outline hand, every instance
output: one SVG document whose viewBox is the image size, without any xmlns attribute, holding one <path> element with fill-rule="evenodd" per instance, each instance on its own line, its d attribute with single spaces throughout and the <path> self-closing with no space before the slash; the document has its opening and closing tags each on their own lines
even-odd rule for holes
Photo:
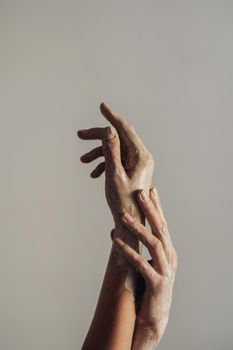
<svg viewBox="0 0 233 350">
<path fill-rule="evenodd" d="M 93 128 L 85 130 L 79 130 L 78 135 L 81 139 L 88 140 L 98 139 L 102 140 L 102 146 L 93 149 L 81 157 L 81 161 L 85 163 L 91 162 L 99 157 L 104 156 L 106 162 L 101 162 L 90 175 L 94 178 L 98 177 L 105 171 L 106 175 L 105 180 L 105 190 L 107 201 L 111 210 L 115 223 L 116 230 L 115 231 L 117 235 L 121 235 L 122 229 L 122 224 L 119 214 L 126 210 L 143 222 L 144 217 L 136 204 L 134 196 L 138 189 L 143 188 L 149 193 L 152 177 L 154 165 L 154 161 L 152 156 L 146 148 L 136 133 L 133 127 L 126 122 L 123 118 L 109 108 L 105 103 L 101 103 L 100 108 L 101 112 L 112 125 L 111 127 L 101 128 Z"/>
<path fill-rule="evenodd" d="M 132 349 L 148 350 L 154 348 L 160 340 L 168 321 L 172 297 L 173 286 L 177 267 L 177 254 L 172 244 L 166 221 L 161 206 L 157 191 L 154 189 L 150 191 L 149 198 L 144 191 L 140 191 L 137 196 L 138 202 L 146 217 L 151 228 L 152 234 L 136 219 L 126 213 L 122 217 L 122 222 L 130 231 L 136 237 L 146 246 L 152 258 L 150 263 L 147 261 L 120 238 L 115 238 L 113 245 L 138 271 L 145 281 L 145 289 L 142 295 L 137 313 Z"/>
</svg>

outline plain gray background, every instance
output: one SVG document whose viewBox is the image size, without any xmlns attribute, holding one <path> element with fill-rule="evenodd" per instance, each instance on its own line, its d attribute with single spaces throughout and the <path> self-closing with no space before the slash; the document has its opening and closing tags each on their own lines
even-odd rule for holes
<svg viewBox="0 0 233 350">
<path fill-rule="evenodd" d="M 110 249 L 109 233 L 113 223 L 104 195 L 104 178 L 92 180 L 89 175 L 94 166 L 80 164 L 79 157 L 99 142 L 82 142 L 76 138 L 76 129 L 107 125 L 99 111 L 99 105 L 102 100 L 124 116 L 136 129 L 154 156 L 156 165 L 154 183 L 158 188 L 179 259 L 179 263 L 170 320 L 159 349 L 186 349 L 233 350 L 232 319 L 233 315 L 232 300 L 233 291 L 232 274 L 232 175 L 232 126 L 233 49 L 232 45 L 233 25 L 233 1 L 122 1 L 54 0 L 22 1 L 0 0 L 0 157 L 1 161 L 0 184 L 0 350 L 75 350 L 80 349 L 94 311 Z"/>
</svg>

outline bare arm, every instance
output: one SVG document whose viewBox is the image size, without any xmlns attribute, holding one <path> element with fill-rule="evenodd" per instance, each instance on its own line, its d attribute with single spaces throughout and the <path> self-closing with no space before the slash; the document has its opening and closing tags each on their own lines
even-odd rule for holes
<svg viewBox="0 0 233 350">
<path fill-rule="evenodd" d="M 90 350 L 94 349 L 113 350 L 128 350 L 131 348 L 135 319 L 136 317 L 134 300 L 131 292 L 125 288 L 125 280 L 127 273 L 126 265 L 120 266 L 118 264 L 118 254 L 112 250 L 109 259 L 101 291 L 94 316 L 90 327 L 82 348 L 82 350 Z"/>
<path fill-rule="evenodd" d="M 146 216 L 151 228 L 151 232 L 135 218 L 129 215 L 122 217 L 122 221 L 130 231 L 134 235 L 146 246 L 153 260 L 147 261 L 120 238 L 116 238 L 114 242 L 117 248 L 130 263 L 139 271 L 145 282 L 145 289 L 142 296 L 136 318 L 132 346 L 132 350 L 150 350 L 155 349 L 164 333 L 168 321 L 172 298 L 173 287 L 177 265 L 177 255 L 172 243 L 166 222 L 164 218 L 157 191 L 153 189 L 148 198 L 143 191 L 138 193 L 138 200 L 139 204 Z"/>
<path fill-rule="evenodd" d="M 139 252 L 140 248 L 138 239 L 130 233 L 120 220 L 120 214 L 127 210 L 142 223 L 144 222 L 144 216 L 142 212 L 138 207 L 135 200 L 135 192 L 141 188 L 145 188 L 149 191 L 154 166 L 153 159 L 137 135 L 132 126 L 128 125 L 124 119 L 108 108 L 105 104 L 101 104 L 101 112 L 112 125 L 111 127 L 103 128 L 93 128 L 85 130 L 80 130 L 78 133 L 79 137 L 86 140 L 99 139 L 102 141 L 102 147 L 98 147 L 85 154 L 81 159 L 84 163 L 88 163 L 99 157 L 104 156 L 105 162 L 100 163 L 91 174 L 93 178 L 100 176 L 105 170 L 105 187 L 106 197 L 114 219 L 115 225 L 115 236 L 120 237 L 131 246 L 134 250 Z M 119 350 L 130 349 L 132 340 L 136 315 L 134 298 L 135 294 L 134 284 L 135 280 L 135 270 L 122 256 L 119 252 L 112 250 L 110 256 L 96 310 L 89 330 L 83 345 L 82 350 L 100 349 L 107 350 Z"/>
</svg>

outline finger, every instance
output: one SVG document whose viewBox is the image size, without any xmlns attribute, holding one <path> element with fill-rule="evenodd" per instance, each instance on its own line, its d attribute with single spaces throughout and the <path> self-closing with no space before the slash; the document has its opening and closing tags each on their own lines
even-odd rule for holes
<svg viewBox="0 0 233 350">
<path fill-rule="evenodd" d="M 147 150 L 145 146 L 137 134 L 133 126 L 129 125 L 124 118 L 111 109 L 106 103 L 102 102 L 100 105 L 100 110 L 103 115 L 117 130 L 121 139 L 124 140 L 127 145 L 137 149 L 143 150 Z"/>
<path fill-rule="evenodd" d="M 119 115 L 110 108 L 106 103 L 102 102 L 100 105 L 100 110 L 103 116 L 118 130 L 123 127 L 127 127 L 127 122 Z"/>
<path fill-rule="evenodd" d="M 163 221 L 166 221 L 165 218 L 161 204 L 161 201 L 160 201 L 157 189 L 154 186 L 151 190 L 150 188 L 150 197 L 154 205 L 158 211 Z"/>
<path fill-rule="evenodd" d="M 136 270 L 138 270 L 149 286 L 153 286 L 154 285 L 154 281 L 158 275 L 157 273 L 149 263 L 139 254 L 126 243 L 121 239 L 118 237 L 114 239 L 114 245 L 122 254 L 126 259 L 129 262 L 134 266 Z"/>
<path fill-rule="evenodd" d="M 160 199 L 158 193 L 157 189 L 154 186 L 151 190 L 150 188 L 150 198 L 153 204 L 159 213 L 162 220 L 163 224 L 162 230 L 164 234 L 168 237 L 168 238 L 171 243 L 171 238 L 168 227 L 166 219 L 162 208 Z"/>
<path fill-rule="evenodd" d="M 96 168 L 92 171 L 90 175 L 92 178 L 96 178 L 100 176 L 105 170 L 105 162 L 101 162 L 103 163 L 98 164 Z"/>
<path fill-rule="evenodd" d="M 129 213 L 126 212 L 121 216 L 123 224 L 130 230 L 131 234 L 132 233 L 146 246 L 149 252 L 156 267 L 157 272 L 163 275 L 168 275 L 168 270 L 169 268 L 168 263 L 163 246 L 160 240 L 155 236 L 148 231 L 145 226 L 140 223 L 139 221 L 132 217 Z"/>
<path fill-rule="evenodd" d="M 102 156 L 103 156 L 103 151 L 102 146 L 98 147 L 93 149 L 89 152 L 81 156 L 80 160 L 84 163 L 87 163 L 91 162 L 96 159 Z"/>
<path fill-rule="evenodd" d="M 113 241 L 115 236 L 115 229 L 113 228 L 110 233 L 111 240 Z"/>
<path fill-rule="evenodd" d="M 174 259 L 173 258 L 173 251 L 174 249 L 169 231 L 166 219 L 162 208 L 160 199 L 158 193 L 157 189 L 154 186 L 151 190 L 150 188 L 150 198 L 155 207 L 159 213 L 161 218 L 163 222 L 162 230 L 165 236 L 166 235 L 168 237 L 169 245 L 170 243 L 170 247 L 169 254 L 170 252 L 169 258 L 169 262 L 172 263 Z"/>
<path fill-rule="evenodd" d="M 84 140 L 91 140 L 102 139 L 102 135 L 104 128 L 96 127 L 98 128 L 83 129 L 78 131 L 77 134 L 79 137 L 80 138 Z"/>
<path fill-rule="evenodd" d="M 117 132 L 115 128 L 111 126 L 112 127 L 106 127 L 103 132 L 102 146 L 105 159 L 105 167 L 106 175 L 111 175 L 117 171 L 117 172 L 123 176 L 125 175 L 125 171 L 122 165 L 121 158 L 120 142 L 119 139 Z"/>
<path fill-rule="evenodd" d="M 171 241 L 170 236 L 167 229 L 166 228 L 166 223 L 161 217 L 158 211 L 146 193 L 142 190 L 137 193 L 137 198 L 140 206 L 144 214 L 150 225 L 152 232 L 156 237 L 160 239 L 162 244 L 164 248 L 165 253 L 168 260 L 170 263 L 171 257 Z"/>
</svg>

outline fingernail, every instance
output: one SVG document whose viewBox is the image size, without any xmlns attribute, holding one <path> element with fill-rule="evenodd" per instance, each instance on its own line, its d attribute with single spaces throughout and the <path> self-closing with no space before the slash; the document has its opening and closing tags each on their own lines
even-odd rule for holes
<svg viewBox="0 0 233 350">
<path fill-rule="evenodd" d="M 114 137 L 115 135 L 115 133 L 113 129 L 114 128 L 108 127 L 105 129 L 105 135 L 107 139 L 110 139 Z"/>
<path fill-rule="evenodd" d="M 148 199 L 147 195 L 143 189 L 140 193 L 140 196 L 143 201 L 147 201 Z"/>
<path fill-rule="evenodd" d="M 134 221 L 134 219 L 129 213 L 125 212 L 122 217 L 124 221 L 126 221 L 128 223 L 133 223 Z"/>
</svg>

